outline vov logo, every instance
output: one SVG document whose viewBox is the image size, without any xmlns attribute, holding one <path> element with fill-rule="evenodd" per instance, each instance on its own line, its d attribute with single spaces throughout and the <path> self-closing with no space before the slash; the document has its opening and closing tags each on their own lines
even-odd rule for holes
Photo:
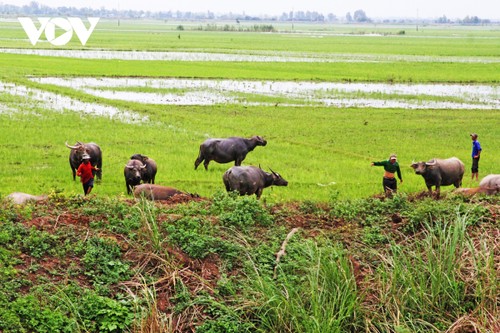
<svg viewBox="0 0 500 333">
<path fill-rule="evenodd" d="M 59 46 L 65 45 L 70 41 L 73 36 L 73 31 L 75 32 L 82 45 L 85 45 L 93 31 L 99 20 L 99 18 L 93 17 L 88 17 L 87 19 L 91 26 L 87 29 L 81 19 L 76 17 L 61 18 L 61 17 L 52 18 L 46 17 L 41 17 L 37 18 L 39 23 L 39 28 L 36 28 L 33 20 L 29 17 L 19 17 L 18 19 L 27 35 L 32 45 L 36 44 L 40 38 L 41 34 L 45 31 L 46 38 L 52 45 Z M 63 30 L 65 32 L 56 37 L 56 27 Z"/>
</svg>

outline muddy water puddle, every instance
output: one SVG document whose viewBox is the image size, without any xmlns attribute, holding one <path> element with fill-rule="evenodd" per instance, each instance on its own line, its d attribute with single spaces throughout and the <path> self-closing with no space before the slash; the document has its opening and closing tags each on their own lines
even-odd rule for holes
<svg viewBox="0 0 500 333">
<path fill-rule="evenodd" d="M 497 86 L 445 84 L 403 84 L 357 83 L 266 81 L 179 79 L 117 78 L 67 78 L 47 77 L 45 78 L 31 78 L 34 82 L 72 88 L 102 98 L 150 104 L 185 105 L 243 104 L 252 105 L 274 105 L 278 100 L 280 105 L 287 105 L 382 108 L 425 109 L 500 109 L 500 91 Z"/>
</svg>

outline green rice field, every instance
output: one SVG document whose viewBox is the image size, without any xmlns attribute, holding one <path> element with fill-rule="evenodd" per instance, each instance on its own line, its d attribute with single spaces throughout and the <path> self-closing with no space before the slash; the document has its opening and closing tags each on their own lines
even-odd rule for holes
<svg viewBox="0 0 500 333">
<path fill-rule="evenodd" d="M 4 160 L 0 170 L 1 196 L 17 191 L 35 194 L 61 192 L 70 195 L 82 193 L 81 184 L 72 180 L 65 143 L 97 142 L 103 150 L 103 179 L 92 192 L 98 196 L 126 196 L 123 168 L 131 154 L 142 153 L 156 160 L 159 166 L 156 183 L 207 196 L 223 190 L 222 175 L 231 165 L 211 163 L 208 171 L 193 168 L 199 145 L 205 138 L 262 135 L 269 141 L 267 147 L 258 147 L 246 157 L 244 164 L 272 168 L 290 182 L 288 188 L 276 187 L 265 189 L 262 199 L 274 202 L 302 200 L 326 201 L 334 197 L 347 199 L 365 197 L 381 193 L 382 168 L 370 167 L 370 162 L 385 159 L 392 153 L 397 153 L 404 181 L 399 190 L 409 193 L 425 190 L 424 180 L 408 166 L 414 161 L 456 156 L 466 164 L 463 186 L 477 186 L 470 178 L 471 131 L 478 133 L 483 150 L 480 165 L 480 176 L 500 172 L 500 75 L 500 28 L 496 26 L 469 27 L 407 26 L 293 25 L 277 24 L 273 33 L 209 30 L 205 22 L 198 22 L 100 21 L 84 48 L 75 37 L 66 47 L 55 47 L 43 40 L 33 47 L 17 20 L 4 20 L 0 21 L 0 119 L 1 125 L 0 152 Z M 116 80 L 116 86 L 97 82 L 106 79 Z M 164 88 L 161 83 L 173 79 L 173 85 Z M 217 26 L 232 26 L 234 22 L 220 22 Z M 314 85 L 313 90 L 297 90 L 307 85 Z M 232 90 L 239 83 L 244 88 Z"/>
</svg>

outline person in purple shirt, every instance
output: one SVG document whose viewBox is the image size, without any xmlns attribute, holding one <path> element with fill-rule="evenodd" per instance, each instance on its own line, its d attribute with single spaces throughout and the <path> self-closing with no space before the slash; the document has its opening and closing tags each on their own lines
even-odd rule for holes
<svg viewBox="0 0 500 333">
<path fill-rule="evenodd" d="M 475 178 L 477 182 L 478 178 L 478 172 L 480 155 L 482 151 L 481 145 L 480 144 L 477 140 L 478 136 L 476 133 L 471 133 L 473 134 L 470 134 L 472 141 L 472 164 L 471 173 L 472 171 L 471 177 L 472 181 Z"/>
</svg>

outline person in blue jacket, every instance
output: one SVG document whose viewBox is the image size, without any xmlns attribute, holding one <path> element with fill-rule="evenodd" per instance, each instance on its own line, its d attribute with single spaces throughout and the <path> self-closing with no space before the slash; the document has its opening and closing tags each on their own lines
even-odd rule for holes
<svg viewBox="0 0 500 333">
<path fill-rule="evenodd" d="M 476 179 L 476 181 L 478 180 L 479 176 L 478 177 L 479 161 L 482 150 L 481 146 L 478 140 L 477 141 L 478 135 L 475 133 L 471 133 L 473 134 L 470 134 L 472 141 L 472 164 L 471 173 L 472 171 L 471 178 L 472 180 Z"/>
</svg>

